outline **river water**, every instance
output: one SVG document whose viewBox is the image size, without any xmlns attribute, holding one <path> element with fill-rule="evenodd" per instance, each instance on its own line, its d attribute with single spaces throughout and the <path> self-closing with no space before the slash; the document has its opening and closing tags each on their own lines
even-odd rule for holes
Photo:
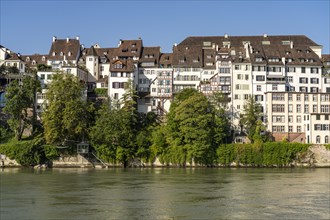
<svg viewBox="0 0 330 220">
<path fill-rule="evenodd" d="M 330 169 L 326 168 L 322 169 L 291 169 L 215 168 L 189 168 L 185 169 L 177 168 L 169 168 L 125 169 L 118 168 L 108 169 L 94 169 L 72 168 L 40 170 L 5 168 L 0 173 L 0 219 L 31 219 L 35 220 L 62 219 L 86 219 L 90 220 L 105 219 L 330 219 Z"/>
</svg>

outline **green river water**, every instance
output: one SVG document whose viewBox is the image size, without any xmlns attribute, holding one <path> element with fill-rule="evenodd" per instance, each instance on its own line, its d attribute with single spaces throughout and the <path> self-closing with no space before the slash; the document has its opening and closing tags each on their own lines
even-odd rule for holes
<svg viewBox="0 0 330 220">
<path fill-rule="evenodd" d="M 39 170 L 12 168 L 6 168 L 0 171 L 0 220 L 11 219 L 15 220 L 22 219 L 44 220 L 53 219 L 86 219 L 90 220 L 99 219 L 330 219 L 330 168 L 307 169 L 288 169 L 221 168 L 169 168 L 123 169 L 119 168 L 97 169 L 72 168 Z"/>
</svg>

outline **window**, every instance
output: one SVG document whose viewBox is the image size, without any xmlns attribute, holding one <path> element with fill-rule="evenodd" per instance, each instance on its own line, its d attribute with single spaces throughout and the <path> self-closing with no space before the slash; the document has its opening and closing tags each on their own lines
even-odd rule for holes
<svg viewBox="0 0 330 220">
<path fill-rule="evenodd" d="M 324 118 L 325 120 L 329 120 L 329 115 L 324 115 L 325 117 Z"/>
<path fill-rule="evenodd" d="M 316 120 L 320 120 L 320 115 L 316 115 Z"/>
<path fill-rule="evenodd" d="M 249 96 L 248 94 L 244 94 L 244 100 L 248 100 Z"/>
<path fill-rule="evenodd" d="M 317 95 L 313 94 L 313 101 L 317 102 L 318 100 Z"/>
<path fill-rule="evenodd" d="M 299 91 L 302 92 L 306 92 L 304 93 L 308 92 L 308 88 L 306 87 L 299 87 Z"/>
<path fill-rule="evenodd" d="M 293 116 L 291 115 L 289 116 L 288 117 L 288 122 L 291 123 L 293 122 Z"/>
<path fill-rule="evenodd" d="M 299 78 L 299 83 L 306 84 L 308 84 L 308 78 L 302 77 Z"/>
<path fill-rule="evenodd" d="M 296 118 L 296 122 L 299 123 L 301 123 L 301 116 L 297 116 Z"/>
<path fill-rule="evenodd" d="M 263 101 L 263 95 L 255 95 L 255 100 L 258 101 Z"/>
<path fill-rule="evenodd" d="M 304 113 L 309 113 L 309 106 L 310 105 L 306 104 L 304 106 Z"/>
<path fill-rule="evenodd" d="M 45 74 L 41 74 L 40 77 L 40 79 L 44 80 L 45 78 Z"/>
<path fill-rule="evenodd" d="M 221 68 L 219 69 L 220 73 L 230 73 L 230 68 Z M 213 65 L 213 64 L 212 63 L 212 65 Z"/>
<path fill-rule="evenodd" d="M 301 113 L 301 106 L 302 105 L 298 104 L 296 106 L 296 111 L 297 113 Z"/>
<path fill-rule="evenodd" d="M 309 100 L 309 96 L 310 95 L 306 94 L 304 96 L 304 101 L 308 101 Z"/>
<path fill-rule="evenodd" d="M 287 82 L 293 82 L 293 77 L 292 76 L 288 76 L 287 78 Z"/>
<path fill-rule="evenodd" d="M 327 134 L 325 137 L 325 141 L 324 141 L 327 145 L 329 142 L 329 136 Z"/>
<path fill-rule="evenodd" d="M 289 132 L 293 132 L 293 126 L 288 126 L 288 130 Z"/>
<path fill-rule="evenodd" d="M 277 84 L 273 84 L 272 86 L 272 90 L 275 91 L 279 90 L 278 89 L 278 85 Z"/>
<path fill-rule="evenodd" d="M 291 97 L 293 97 L 291 93 L 289 93 L 288 96 L 288 100 L 291 101 L 294 99 Z"/>
<path fill-rule="evenodd" d="M 317 111 L 317 105 L 313 105 L 313 113 L 316 113 Z"/>
<path fill-rule="evenodd" d="M 114 64 L 114 66 L 115 69 L 119 69 L 123 68 L 123 65 L 121 63 L 118 63 Z"/>
<path fill-rule="evenodd" d="M 293 112 L 293 106 L 294 105 L 290 104 L 288 106 L 288 112 L 291 112 L 289 113 Z"/>
<path fill-rule="evenodd" d="M 301 132 L 301 126 L 297 126 L 297 132 Z"/>
<path fill-rule="evenodd" d="M 320 136 L 318 134 L 316 137 L 316 143 L 320 143 Z"/>
<path fill-rule="evenodd" d="M 305 67 L 301 67 L 301 73 L 306 73 L 306 68 Z"/>
<path fill-rule="evenodd" d="M 284 123 L 285 121 L 285 116 L 272 116 L 272 121 L 275 123 Z"/>
<path fill-rule="evenodd" d="M 272 100 L 283 101 L 284 101 L 284 93 L 274 93 L 276 94 L 272 94 Z"/>
<path fill-rule="evenodd" d="M 311 84 L 318 84 L 319 83 L 319 79 L 317 78 L 311 78 L 310 81 Z"/>
<path fill-rule="evenodd" d="M 296 72 L 296 71 L 295 67 L 288 67 L 287 70 L 287 72 Z"/>
<path fill-rule="evenodd" d="M 242 79 L 242 74 L 237 74 L 237 78 L 238 80 Z"/>
<path fill-rule="evenodd" d="M 249 80 L 249 75 L 245 74 L 245 80 Z"/>
<path fill-rule="evenodd" d="M 261 91 L 261 85 L 257 85 L 257 91 Z"/>
<path fill-rule="evenodd" d="M 273 126 L 272 129 L 273 132 L 285 132 L 285 126 Z"/>
<path fill-rule="evenodd" d="M 285 112 L 285 105 L 283 104 L 273 104 L 272 107 L 272 111 L 275 112 Z"/>
<path fill-rule="evenodd" d="M 256 81 L 265 81 L 265 76 L 257 75 L 256 77 Z"/>
<path fill-rule="evenodd" d="M 114 93 L 114 99 L 117 100 L 118 98 L 118 93 Z"/>
<path fill-rule="evenodd" d="M 235 70 L 240 70 L 240 65 L 235 65 Z"/>
<path fill-rule="evenodd" d="M 319 68 L 311 68 L 311 73 L 316 73 L 317 74 L 319 72 L 318 69 Z"/>
<path fill-rule="evenodd" d="M 300 94 L 297 94 L 296 97 L 296 101 L 300 101 L 301 99 L 301 98 Z"/>
<path fill-rule="evenodd" d="M 330 105 L 321 105 L 321 113 L 329 113 Z"/>
</svg>

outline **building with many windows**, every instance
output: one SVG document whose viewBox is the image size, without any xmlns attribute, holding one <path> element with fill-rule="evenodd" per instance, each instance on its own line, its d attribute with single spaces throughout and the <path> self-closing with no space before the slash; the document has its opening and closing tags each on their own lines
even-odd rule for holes
<svg viewBox="0 0 330 220">
<path fill-rule="evenodd" d="M 27 68 L 35 68 L 39 64 L 46 64 L 52 66 L 52 71 L 37 72 L 42 83 L 51 80 L 51 74 L 55 72 L 64 72 L 74 74 L 92 90 L 96 88 L 107 89 L 108 95 L 111 99 L 121 101 L 130 80 L 138 95 L 138 111 L 146 113 L 152 111 L 162 115 L 167 113 L 174 95 L 186 88 L 194 88 L 209 96 L 216 92 L 222 93 L 225 98 L 226 109 L 232 122 L 232 127 L 238 136 L 241 132 L 240 117 L 247 99 L 251 96 L 262 105 L 263 115 L 262 120 L 277 141 L 286 138 L 290 141 L 313 143 L 328 143 L 330 133 L 329 128 L 330 62 L 330 55 L 322 55 L 322 47 L 304 35 L 293 35 L 271 36 L 266 34 L 259 36 L 231 36 L 227 35 L 221 36 L 188 37 L 178 44 L 174 44 L 172 53 L 162 53 L 160 46 L 150 47 L 144 47 L 142 39 L 132 40 L 120 40 L 118 46 L 114 48 L 103 48 L 97 44 L 87 48 L 80 44 L 79 38 L 71 39 L 60 39 L 54 38 L 48 55 L 31 55 L 21 56 L 1 46 L 0 54 L 1 62 L 7 65 L 17 65 L 22 73 Z"/>
</svg>

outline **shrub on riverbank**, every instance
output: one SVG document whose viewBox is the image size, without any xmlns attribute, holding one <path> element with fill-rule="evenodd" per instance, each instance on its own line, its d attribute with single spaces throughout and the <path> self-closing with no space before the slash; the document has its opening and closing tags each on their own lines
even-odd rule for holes
<svg viewBox="0 0 330 220">
<path fill-rule="evenodd" d="M 302 153 L 307 151 L 309 144 L 294 143 L 274 142 L 269 142 L 258 145 L 254 144 L 225 144 L 220 146 L 217 150 L 217 163 L 223 165 L 227 166 L 234 162 L 237 164 L 241 164 L 255 166 L 270 166 L 274 165 L 281 166 L 286 166 L 290 164 L 297 157 L 298 153 Z"/>
<path fill-rule="evenodd" d="M 23 166 L 28 167 L 46 163 L 49 161 L 58 157 L 58 153 L 55 147 L 49 145 L 45 145 L 45 140 L 41 135 L 32 139 L 27 139 L 20 141 L 18 141 L 14 138 L 5 143 L 0 145 L 0 153 L 5 155 L 11 159 L 16 161 Z"/>
</svg>

